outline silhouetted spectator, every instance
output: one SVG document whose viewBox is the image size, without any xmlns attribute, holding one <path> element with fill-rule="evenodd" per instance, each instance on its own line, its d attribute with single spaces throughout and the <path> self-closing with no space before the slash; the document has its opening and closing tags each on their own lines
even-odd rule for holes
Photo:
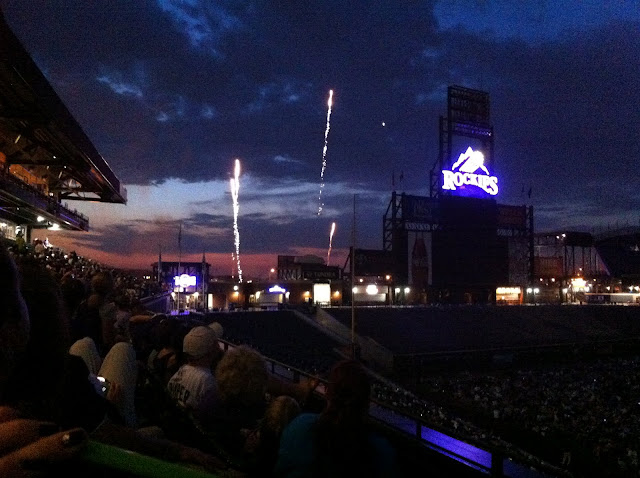
<svg viewBox="0 0 640 478">
<path fill-rule="evenodd" d="M 150 331 L 151 340 L 153 344 L 153 348 L 147 358 L 147 367 L 161 382 L 164 386 L 185 362 L 183 348 L 183 344 L 185 336 L 189 331 L 178 318 L 164 315 L 159 322 L 154 323 Z"/>
<path fill-rule="evenodd" d="M 87 336 L 93 339 L 102 358 L 116 341 L 117 337 L 115 325 L 117 318 L 117 308 L 111 297 L 114 285 L 112 275 L 108 272 L 102 271 L 95 274 L 91 279 L 91 291 L 89 297 L 80 303 L 72 320 L 72 334 L 74 341 Z"/>
<path fill-rule="evenodd" d="M 67 313 L 69 317 L 73 317 L 79 305 L 87 296 L 87 291 L 84 282 L 74 276 L 73 272 L 66 272 L 62 278 L 60 284 L 64 302 L 67 308 Z"/>
<path fill-rule="evenodd" d="M 219 348 L 214 331 L 204 326 L 198 326 L 191 329 L 183 338 L 183 351 L 187 362 L 168 380 L 167 387 L 169 394 L 180 406 L 193 415 L 196 420 L 202 424 L 209 423 L 211 415 L 216 407 L 216 403 L 218 396 L 218 387 L 216 379 L 211 369 L 211 365 Z"/>
<path fill-rule="evenodd" d="M 337 363 L 330 372 L 326 395 L 327 403 L 321 414 L 305 413 L 300 415 L 289 424 L 282 434 L 275 472 L 275 477 L 313 477 L 317 476 L 346 477 L 364 476 L 369 477 L 390 477 L 397 476 L 396 453 L 386 438 L 373 431 L 368 422 L 368 414 L 371 388 L 370 379 L 361 364 L 352 360 L 345 360 Z"/>
<path fill-rule="evenodd" d="M 255 429 L 248 431 L 244 446 L 244 461 L 247 467 L 247 471 L 251 476 L 272 477 L 278 455 L 281 435 L 288 424 L 301 413 L 301 407 L 295 399 L 289 396 L 284 395 L 275 398 L 268 405 L 264 415 Z"/>
</svg>

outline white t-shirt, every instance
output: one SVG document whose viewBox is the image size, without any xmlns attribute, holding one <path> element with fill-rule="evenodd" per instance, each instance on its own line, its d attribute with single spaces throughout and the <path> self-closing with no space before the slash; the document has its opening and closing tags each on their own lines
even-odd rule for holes
<svg viewBox="0 0 640 478">
<path fill-rule="evenodd" d="M 186 364 L 181 366 L 175 374 L 170 379 L 167 385 L 169 394 L 180 406 L 193 413 L 194 417 L 201 421 L 206 421 L 213 411 L 217 397 L 217 383 L 210 369 L 210 368 Z"/>
</svg>

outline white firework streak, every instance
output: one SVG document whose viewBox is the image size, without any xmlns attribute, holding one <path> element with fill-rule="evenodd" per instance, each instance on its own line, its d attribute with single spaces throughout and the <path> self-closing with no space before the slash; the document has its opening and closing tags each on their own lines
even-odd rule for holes
<svg viewBox="0 0 640 478">
<path fill-rule="evenodd" d="M 234 223 L 235 249 L 235 258 L 237 262 L 237 266 L 239 282 L 242 283 L 242 272 L 240 262 L 240 239 L 238 225 L 238 220 L 239 206 L 238 202 L 239 188 L 240 162 L 237 158 L 235 161 L 235 169 L 234 178 L 230 179 L 230 188 L 233 201 Z"/>
<path fill-rule="evenodd" d="M 327 103 L 328 107 L 327 116 L 326 127 L 324 139 L 324 144 L 322 158 L 322 166 L 320 178 L 321 182 L 318 200 L 319 204 L 317 216 L 321 214 L 323 208 L 323 204 L 321 198 L 324 185 L 324 174 L 326 167 L 326 160 L 327 144 L 328 136 L 330 128 L 330 120 L 332 108 L 332 104 L 333 90 L 329 90 L 329 98 Z"/>
<path fill-rule="evenodd" d="M 327 264 L 328 266 L 330 261 L 330 257 L 332 246 L 332 239 L 336 228 L 336 224 L 337 223 L 333 222 L 331 227 L 330 236 L 328 253 L 327 258 Z"/>
</svg>

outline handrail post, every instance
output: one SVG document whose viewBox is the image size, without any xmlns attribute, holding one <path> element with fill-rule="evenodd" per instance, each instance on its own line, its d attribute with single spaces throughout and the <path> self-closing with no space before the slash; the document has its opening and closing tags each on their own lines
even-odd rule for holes
<svg viewBox="0 0 640 478">
<path fill-rule="evenodd" d="M 503 454 L 492 450 L 491 455 L 491 476 L 496 477 L 504 477 L 504 471 L 503 466 L 504 458 Z"/>
</svg>

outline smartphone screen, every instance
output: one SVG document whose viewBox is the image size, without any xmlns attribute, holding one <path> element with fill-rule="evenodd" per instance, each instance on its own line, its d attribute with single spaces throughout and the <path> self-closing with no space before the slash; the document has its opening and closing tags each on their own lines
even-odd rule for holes
<svg viewBox="0 0 640 478">
<path fill-rule="evenodd" d="M 101 383 L 101 389 L 104 395 L 106 396 L 109 389 L 110 382 L 104 377 L 100 376 L 97 376 L 98 381 Z"/>
</svg>

